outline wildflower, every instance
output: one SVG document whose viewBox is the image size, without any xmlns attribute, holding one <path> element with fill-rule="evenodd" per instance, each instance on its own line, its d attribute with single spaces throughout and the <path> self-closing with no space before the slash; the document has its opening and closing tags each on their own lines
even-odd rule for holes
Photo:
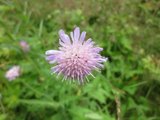
<svg viewBox="0 0 160 120">
<path fill-rule="evenodd" d="M 20 66 L 14 66 L 8 70 L 5 75 L 6 78 L 10 81 L 14 80 L 16 78 L 20 75 Z"/>
<path fill-rule="evenodd" d="M 88 80 L 87 75 L 90 75 L 94 77 L 91 72 L 100 68 L 104 68 L 103 67 L 102 63 L 106 61 L 108 59 L 104 57 L 102 57 L 99 53 L 104 49 L 94 45 L 95 44 L 90 37 L 86 42 L 85 40 L 86 32 L 83 31 L 80 35 L 80 28 L 78 27 L 76 27 L 73 32 L 70 33 L 70 37 L 62 30 L 59 31 L 59 38 L 60 36 L 59 43 L 60 45 L 59 50 L 50 50 L 46 51 L 46 60 L 49 61 L 50 64 L 55 64 L 55 66 L 51 68 L 51 70 L 53 73 L 57 73 L 58 75 L 63 74 L 64 78 L 62 79 L 65 80 L 70 79 L 74 81 L 75 80 L 79 80 L 77 81 L 81 84 L 84 82 L 85 78 Z"/>
<path fill-rule="evenodd" d="M 30 46 L 29 45 L 26 41 L 22 40 L 21 40 L 19 44 L 20 44 L 21 49 L 25 52 L 28 52 L 30 50 Z"/>
</svg>

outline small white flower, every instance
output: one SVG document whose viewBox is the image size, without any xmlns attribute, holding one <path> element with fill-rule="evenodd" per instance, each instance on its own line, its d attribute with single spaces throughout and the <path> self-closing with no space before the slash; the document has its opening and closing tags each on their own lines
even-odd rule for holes
<svg viewBox="0 0 160 120">
<path fill-rule="evenodd" d="M 5 75 L 6 78 L 10 81 L 14 80 L 16 78 L 20 75 L 20 66 L 14 66 L 8 70 Z"/>
</svg>

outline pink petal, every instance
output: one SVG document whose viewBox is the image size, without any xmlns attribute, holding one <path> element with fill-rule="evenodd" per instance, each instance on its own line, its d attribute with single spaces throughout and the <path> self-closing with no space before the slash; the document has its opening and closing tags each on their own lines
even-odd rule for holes
<svg viewBox="0 0 160 120">
<path fill-rule="evenodd" d="M 60 41 L 61 39 L 64 43 L 68 44 L 72 44 L 71 43 L 69 36 L 66 34 L 64 34 L 66 33 L 62 30 L 59 31 Z"/>
<path fill-rule="evenodd" d="M 74 37 L 75 43 L 77 43 L 79 39 L 80 35 L 80 28 L 78 27 L 76 27 L 74 31 Z"/>
<path fill-rule="evenodd" d="M 80 40 L 83 44 L 84 39 L 85 41 L 86 32 L 82 32 L 80 38 Z"/>
</svg>

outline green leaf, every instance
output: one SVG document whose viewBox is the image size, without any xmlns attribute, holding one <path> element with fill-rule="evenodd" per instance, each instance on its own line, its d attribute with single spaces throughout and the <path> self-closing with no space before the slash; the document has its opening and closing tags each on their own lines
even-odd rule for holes
<svg viewBox="0 0 160 120">
<path fill-rule="evenodd" d="M 42 100 L 44 101 L 40 100 L 34 100 L 36 99 L 31 100 L 21 99 L 18 101 L 22 104 L 35 105 L 35 106 L 44 107 L 51 107 L 56 108 L 60 107 L 60 104 L 54 101 L 46 101 Z"/>
</svg>

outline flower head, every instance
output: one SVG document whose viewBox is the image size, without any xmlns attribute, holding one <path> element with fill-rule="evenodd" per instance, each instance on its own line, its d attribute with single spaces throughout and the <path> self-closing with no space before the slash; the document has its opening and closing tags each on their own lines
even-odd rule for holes
<svg viewBox="0 0 160 120">
<path fill-rule="evenodd" d="M 19 44 L 20 44 L 21 49 L 25 52 L 28 52 L 30 50 L 30 46 L 29 45 L 26 41 L 22 40 L 21 40 Z"/>
<path fill-rule="evenodd" d="M 62 30 L 59 31 L 59 38 L 60 36 L 59 43 L 60 45 L 59 50 L 50 50 L 46 51 L 46 60 L 48 60 L 50 64 L 55 64 L 55 66 L 51 68 L 51 69 L 53 73 L 57 73 L 58 75 L 62 74 L 64 76 L 63 80 L 71 79 L 72 80 L 78 80 L 79 83 L 83 83 L 86 77 L 87 80 L 87 75 L 91 75 L 94 76 L 91 73 L 92 71 L 103 67 L 102 63 L 106 61 L 108 59 L 104 57 L 102 57 L 99 53 L 104 49 L 94 45 L 95 44 L 90 37 L 88 40 L 85 40 L 86 32 L 83 31 L 81 34 L 80 31 L 79 27 L 76 27 L 73 32 L 70 33 L 70 37 Z"/>
<path fill-rule="evenodd" d="M 5 76 L 9 81 L 13 80 L 19 76 L 20 74 L 20 67 L 18 66 L 14 66 L 8 70 L 5 75 Z"/>
</svg>

